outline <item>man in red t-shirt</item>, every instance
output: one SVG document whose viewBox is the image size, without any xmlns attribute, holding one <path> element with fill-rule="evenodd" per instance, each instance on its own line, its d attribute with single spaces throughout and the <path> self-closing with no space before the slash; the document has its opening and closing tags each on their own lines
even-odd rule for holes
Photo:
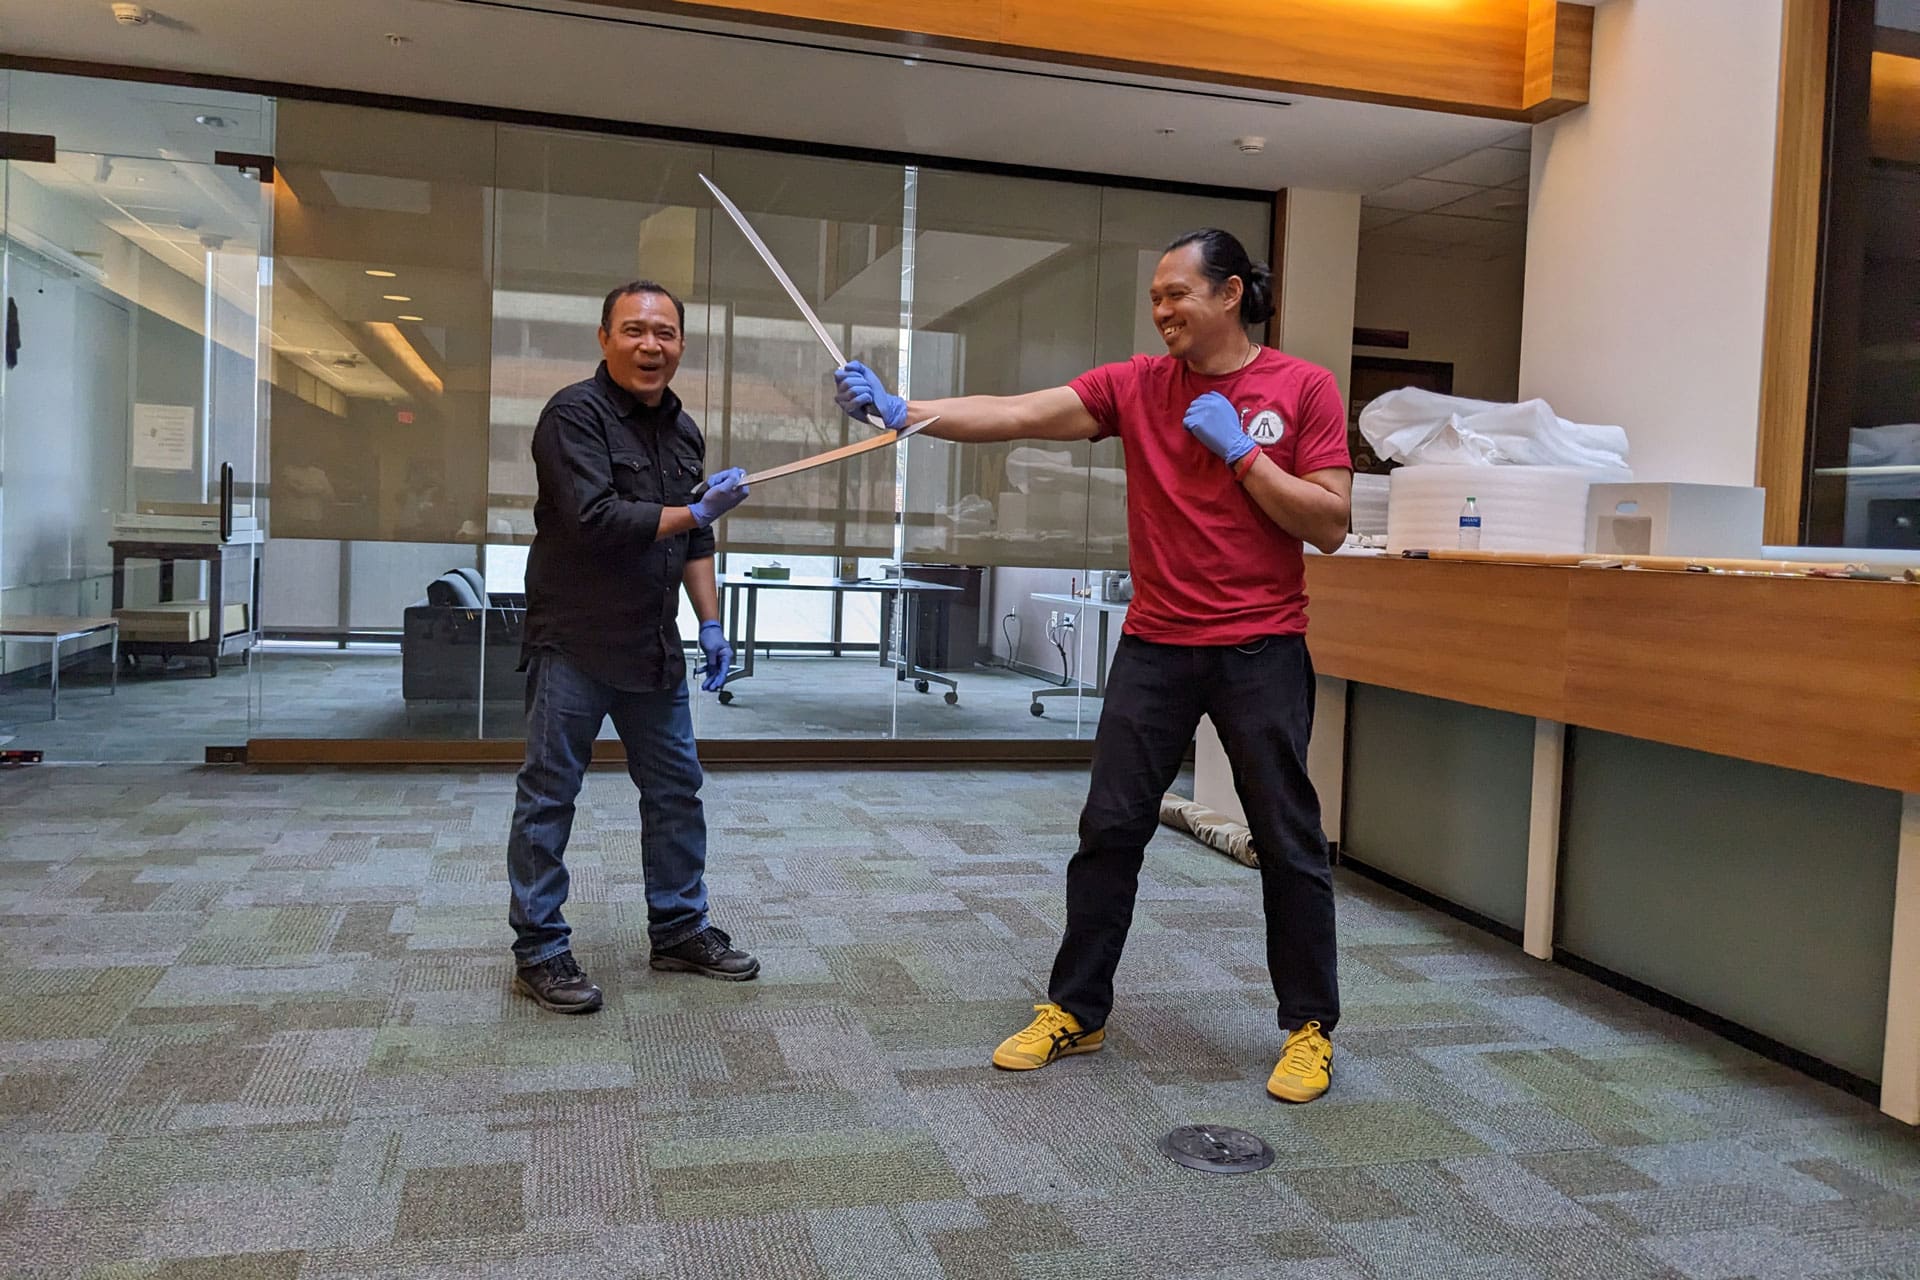
<svg viewBox="0 0 1920 1280">
<path fill-rule="evenodd" d="M 939 414 L 927 434 L 958 441 L 1121 439 L 1127 464 L 1129 557 L 1134 593 L 1109 679 L 1077 850 L 1067 869 L 1067 928 L 1038 1017 L 995 1050 L 994 1065 L 1020 1071 L 1100 1048 L 1113 999 L 1113 977 L 1131 920 L 1144 850 L 1201 716 L 1210 716 L 1222 739 L 1260 858 L 1268 958 L 1285 1043 L 1267 1090 L 1284 1101 L 1309 1102 L 1327 1090 L 1339 1008 L 1330 859 L 1306 762 L 1315 680 L 1307 649 L 1302 543 L 1332 551 L 1348 528 L 1351 475 L 1344 409 L 1331 372 L 1251 341 L 1246 331 L 1273 314 L 1270 276 L 1228 232 L 1210 228 L 1181 237 L 1164 252 L 1149 290 L 1154 319 L 1169 353 L 1097 367 L 1065 386 L 1016 396 L 974 396 L 906 403 L 857 361 L 836 370 L 839 404 L 856 417 L 871 409 L 891 427 Z"/>
</svg>

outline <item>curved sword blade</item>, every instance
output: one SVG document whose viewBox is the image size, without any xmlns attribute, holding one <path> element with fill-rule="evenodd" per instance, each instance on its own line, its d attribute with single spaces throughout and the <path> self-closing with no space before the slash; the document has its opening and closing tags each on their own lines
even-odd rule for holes
<svg viewBox="0 0 1920 1280">
<path fill-rule="evenodd" d="M 750 244 L 795 305 L 833 361 L 836 369 L 847 363 L 845 356 L 790 277 L 741 211 L 705 174 L 701 173 L 698 177 Z M 861 420 L 884 430 L 886 425 L 876 415 L 870 414 Z"/>
</svg>

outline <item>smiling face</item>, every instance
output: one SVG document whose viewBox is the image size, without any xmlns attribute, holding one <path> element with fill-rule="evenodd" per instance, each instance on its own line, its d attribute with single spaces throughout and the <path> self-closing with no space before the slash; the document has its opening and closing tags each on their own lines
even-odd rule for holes
<svg viewBox="0 0 1920 1280">
<path fill-rule="evenodd" d="M 597 334 L 610 377 L 646 405 L 658 405 L 684 354 L 685 341 L 675 304 L 667 295 L 654 292 L 635 292 L 616 299 L 607 326 Z"/>
<path fill-rule="evenodd" d="M 1198 366 L 1223 353 L 1240 353 L 1247 343 L 1239 316 L 1243 285 L 1236 275 L 1216 288 L 1205 276 L 1200 245 L 1188 243 L 1167 253 L 1160 260 L 1150 288 L 1150 301 L 1155 325 L 1172 356 Z"/>
</svg>

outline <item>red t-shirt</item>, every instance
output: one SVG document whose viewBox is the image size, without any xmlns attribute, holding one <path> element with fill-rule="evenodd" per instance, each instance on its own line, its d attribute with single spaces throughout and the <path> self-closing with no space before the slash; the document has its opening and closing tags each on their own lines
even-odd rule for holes
<svg viewBox="0 0 1920 1280">
<path fill-rule="evenodd" d="M 1208 391 L 1222 392 L 1241 412 L 1243 424 L 1273 462 L 1296 477 L 1321 469 L 1351 467 L 1344 408 L 1331 372 L 1264 346 L 1246 368 L 1221 376 L 1200 375 L 1172 356 L 1141 356 L 1089 370 L 1070 384 L 1101 428 L 1096 438 L 1120 435 L 1126 460 L 1129 555 L 1134 594 L 1123 630 L 1146 641 L 1193 645 L 1237 645 L 1267 635 L 1304 633 L 1307 626 L 1302 544 L 1263 513 L 1221 460 L 1185 429 L 1182 418 L 1192 401 Z"/>
</svg>

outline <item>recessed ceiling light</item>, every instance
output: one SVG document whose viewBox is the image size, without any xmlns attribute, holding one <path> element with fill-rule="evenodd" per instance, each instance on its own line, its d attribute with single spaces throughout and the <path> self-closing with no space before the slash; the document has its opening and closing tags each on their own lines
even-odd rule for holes
<svg viewBox="0 0 1920 1280">
<path fill-rule="evenodd" d="M 395 278 L 397 273 L 389 270 L 373 269 L 366 269 L 365 274 L 370 277 L 381 278 Z"/>
<path fill-rule="evenodd" d="M 410 295 L 389 294 L 387 295 L 382 295 L 384 300 L 403 303 L 413 301 Z"/>
<path fill-rule="evenodd" d="M 424 322 L 424 318 L 417 315 L 412 315 L 404 314 L 396 316 L 396 319 L 406 322 Z"/>
</svg>

